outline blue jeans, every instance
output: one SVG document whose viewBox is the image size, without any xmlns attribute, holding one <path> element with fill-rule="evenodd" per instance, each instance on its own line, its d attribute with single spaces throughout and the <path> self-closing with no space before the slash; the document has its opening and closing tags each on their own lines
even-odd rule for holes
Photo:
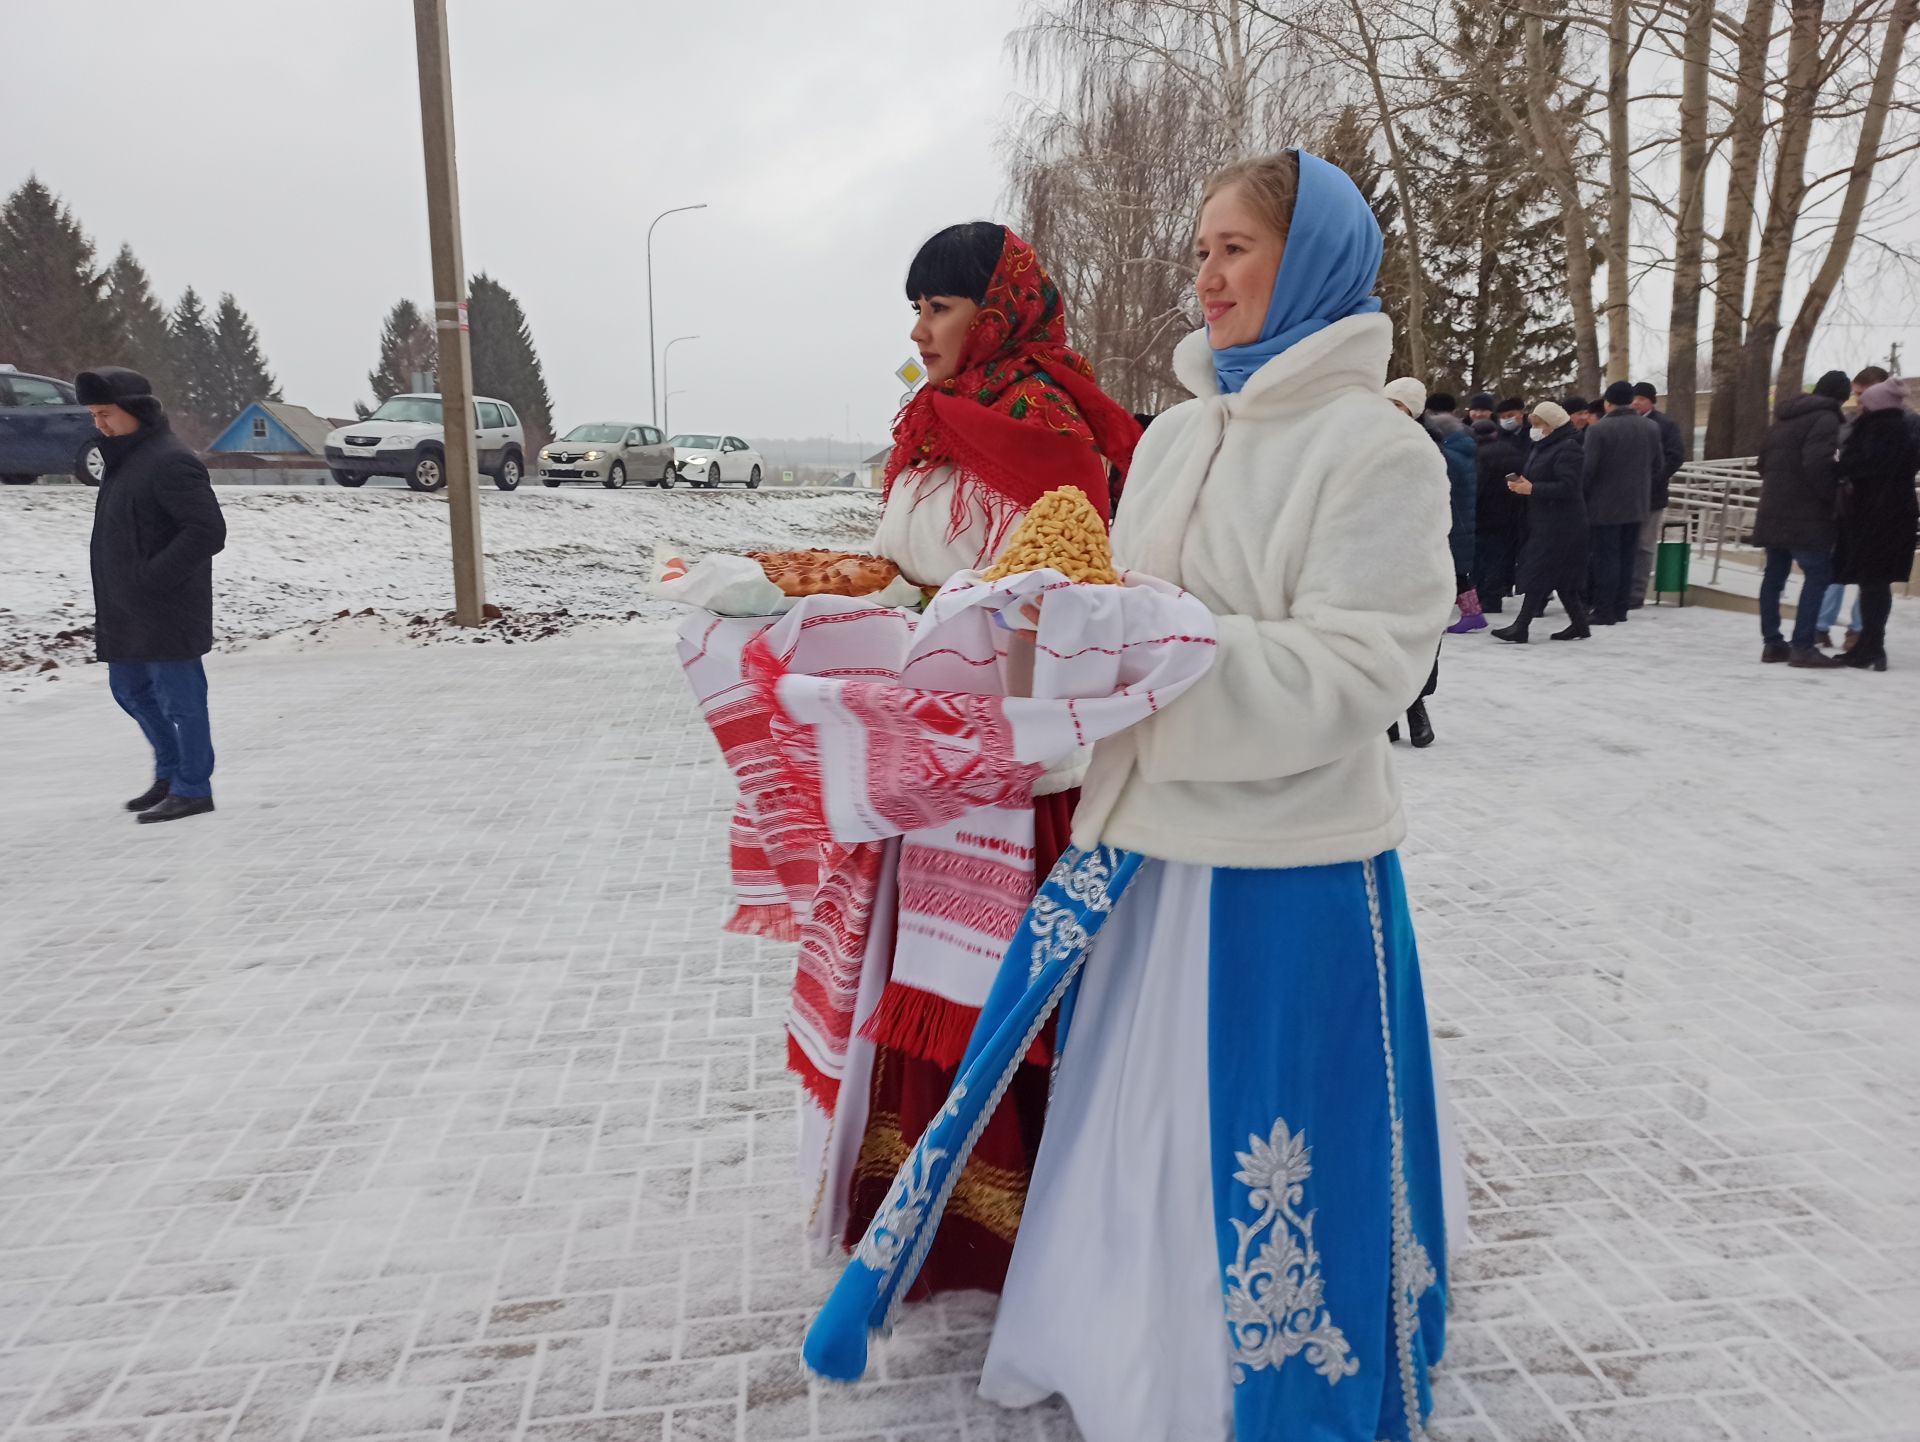
<svg viewBox="0 0 1920 1442">
<path fill-rule="evenodd" d="M 1829 585 L 1819 615 L 1818 627 L 1821 632 L 1830 632 L 1837 623 L 1845 599 L 1846 584 L 1836 582 Z M 1860 597 L 1856 594 L 1848 630 L 1858 634 L 1862 629 L 1862 609 Z"/>
<path fill-rule="evenodd" d="M 1780 601 L 1793 566 L 1798 565 L 1803 573 L 1803 586 L 1794 625 L 1792 644 L 1795 649 L 1811 648 L 1818 628 L 1820 605 L 1827 593 L 1832 569 L 1830 552 L 1824 549 L 1810 548 L 1767 547 L 1764 575 L 1759 600 L 1763 637 L 1770 642 L 1782 641 Z"/>
<path fill-rule="evenodd" d="M 206 676 L 200 658 L 173 661 L 108 663 L 110 689 L 116 702 L 138 723 L 154 751 L 156 781 L 167 781 L 173 796 L 208 797 L 215 758 L 210 732 Z"/>
</svg>

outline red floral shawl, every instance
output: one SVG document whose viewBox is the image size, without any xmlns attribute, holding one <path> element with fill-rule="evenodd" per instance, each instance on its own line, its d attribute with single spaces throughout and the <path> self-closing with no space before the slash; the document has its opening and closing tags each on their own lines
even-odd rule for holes
<svg viewBox="0 0 1920 1442">
<path fill-rule="evenodd" d="M 951 465 L 957 473 L 952 504 L 954 534 L 966 524 L 969 502 L 977 496 L 994 522 L 990 548 L 997 549 L 1017 519 L 1047 492 L 1067 483 L 1082 488 L 1104 519 L 1111 518 L 1107 463 L 1125 473 L 1141 430 L 1133 418 L 1099 388 L 1089 361 L 1067 346 L 1063 301 L 1032 247 L 1009 229 L 985 298 L 969 330 L 957 375 L 919 390 L 897 416 L 884 480 L 888 494 L 900 473 Z"/>
</svg>

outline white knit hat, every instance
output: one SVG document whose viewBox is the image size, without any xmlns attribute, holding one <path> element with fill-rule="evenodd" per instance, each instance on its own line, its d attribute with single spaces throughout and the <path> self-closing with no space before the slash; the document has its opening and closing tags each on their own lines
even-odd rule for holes
<svg viewBox="0 0 1920 1442">
<path fill-rule="evenodd" d="M 1384 393 L 1388 398 L 1401 404 L 1414 417 L 1419 417 L 1425 411 L 1428 393 L 1424 384 L 1413 377 L 1402 377 L 1389 382 L 1384 388 Z"/>
<path fill-rule="evenodd" d="M 1569 423 L 1569 414 L 1559 405 L 1552 402 L 1542 402 L 1532 408 L 1531 414 L 1542 422 L 1550 434 Z"/>
</svg>

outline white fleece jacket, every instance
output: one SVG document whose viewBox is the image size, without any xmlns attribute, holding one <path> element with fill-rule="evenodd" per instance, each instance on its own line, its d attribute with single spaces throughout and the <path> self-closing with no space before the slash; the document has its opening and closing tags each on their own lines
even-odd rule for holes
<svg viewBox="0 0 1920 1442">
<path fill-rule="evenodd" d="M 1196 396 L 1155 419 L 1135 457 L 1113 537 L 1117 563 L 1179 584 L 1205 602 L 1219 619 L 1219 656 L 1208 677 L 1151 720 L 1097 746 L 1074 824 L 1077 845 L 1109 844 L 1159 858 L 1217 866 L 1272 869 L 1366 859 L 1400 843 L 1406 831 L 1386 730 L 1423 689 L 1454 596 L 1444 459 L 1427 434 L 1381 394 L 1392 334 L 1379 314 L 1346 318 L 1301 341 L 1260 369 L 1237 396 L 1220 394 L 1205 332 L 1189 336 L 1175 351 L 1175 373 Z"/>
</svg>

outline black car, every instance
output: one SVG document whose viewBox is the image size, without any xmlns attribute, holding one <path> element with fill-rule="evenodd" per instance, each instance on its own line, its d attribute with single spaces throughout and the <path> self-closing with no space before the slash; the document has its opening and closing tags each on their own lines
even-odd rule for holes
<svg viewBox="0 0 1920 1442">
<path fill-rule="evenodd" d="M 30 484 L 40 475 L 71 473 L 87 484 L 98 485 L 103 473 L 97 443 L 99 438 L 87 409 L 78 403 L 72 386 L 65 381 L 20 372 L 10 365 L 0 364 L 0 482 L 17 485 Z"/>
</svg>

